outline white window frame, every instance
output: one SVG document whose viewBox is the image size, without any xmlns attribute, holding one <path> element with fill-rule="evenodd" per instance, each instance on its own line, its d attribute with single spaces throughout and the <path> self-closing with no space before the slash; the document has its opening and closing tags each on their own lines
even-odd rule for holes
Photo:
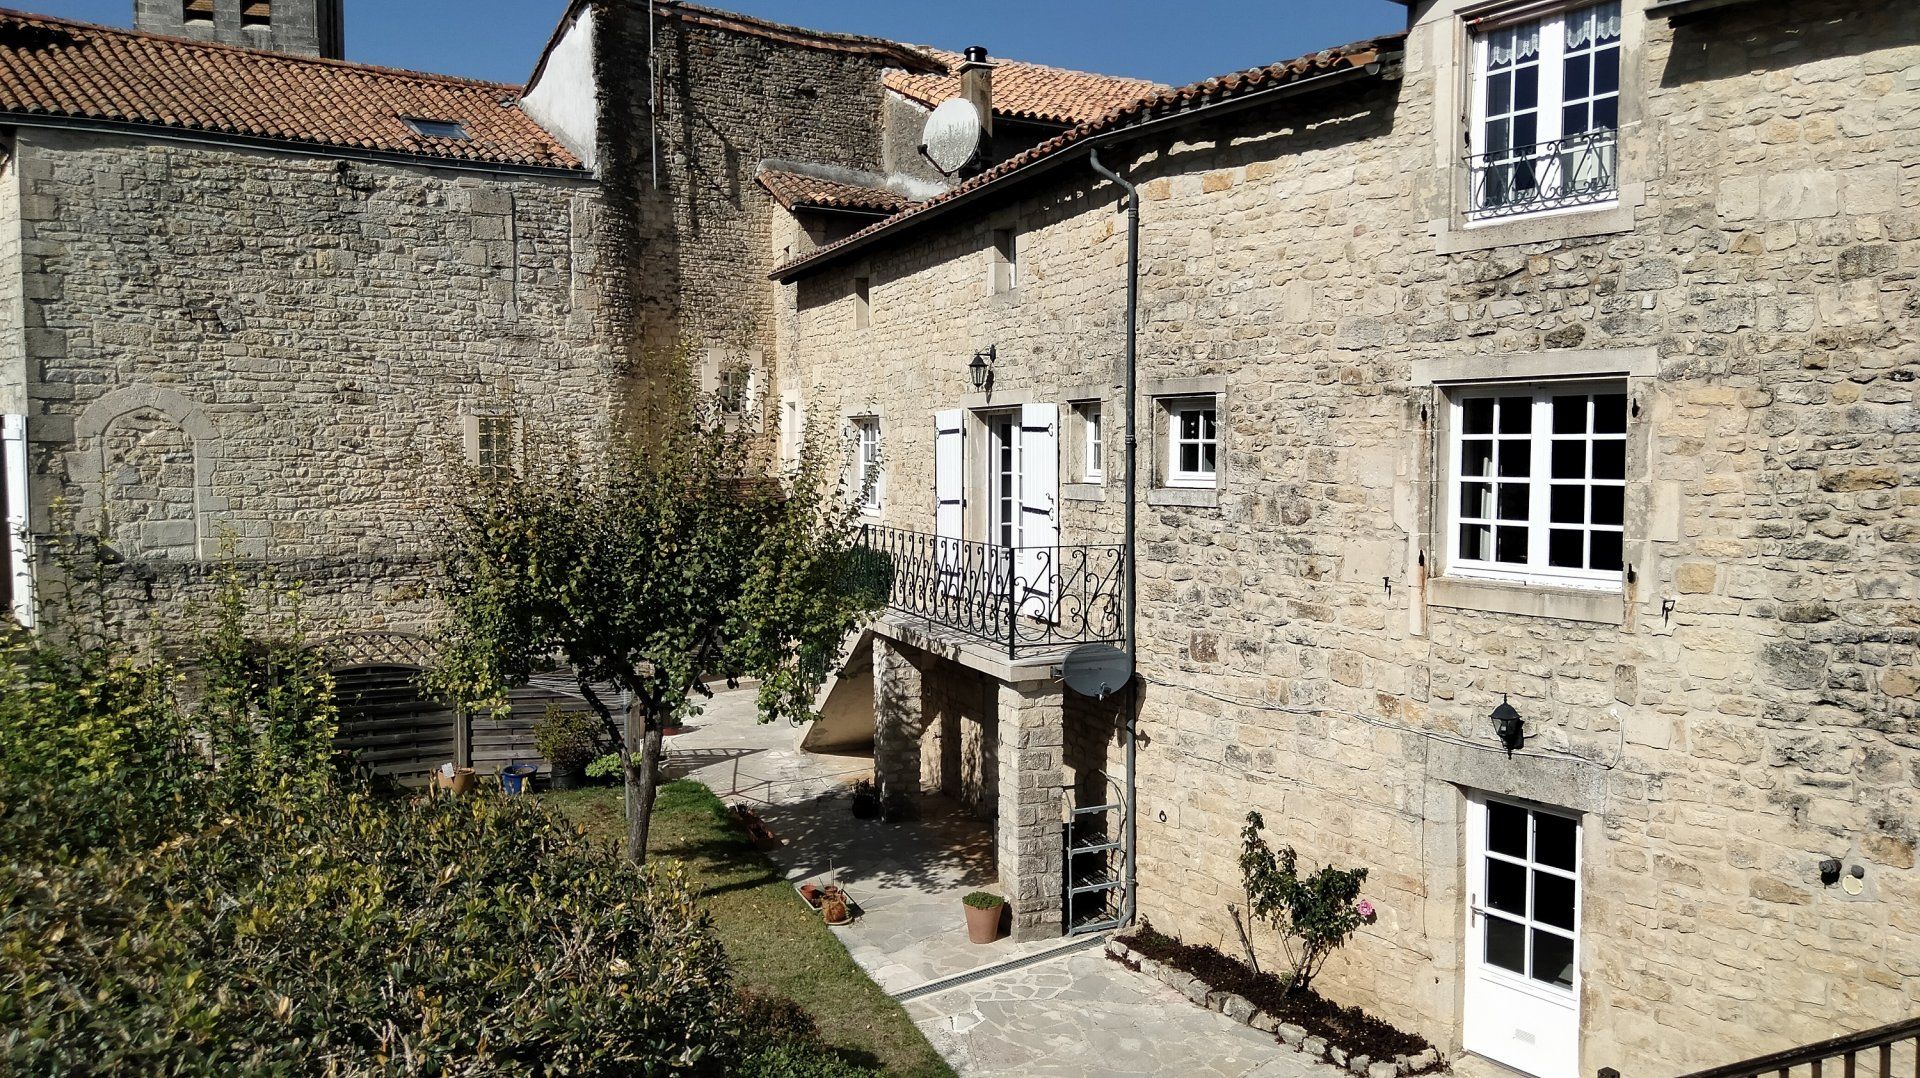
<svg viewBox="0 0 1920 1078">
<path fill-rule="evenodd" d="M 750 415 L 755 405 L 756 373 L 751 365 L 745 361 L 721 362 L 715 376 L 715 396 L 716 408 L 721 416 L 731 419 L 740 419 Z M 737 385 L 729 385 L 737 381 Z"/>
<path fill-rule="evenodd" d="M 992 265 L 991 288 L 994 295 L 1012 294 L 1019 286 L 1019 263 L 1018 259 L 1019 239 L 1017 229 L 1010 225 L 993 228 L 991 233 Z"/>
<path fill-rule="evenodd" d="M 1564 138 L 1563 108 L 1567 105 L 1564 64 L 1567 57 L 1566 32 L 1568 19 L 1609 2 L 1594 3 L 1574 2 L 1527 19 L 1508 21 L 1470 33 L 1469 46 L 1472 60 L 1467 79 L 1470 164 L 1486 154 L 1487 96 L 1484 85 L 1489 76 L 1491 38 L 1522 26 L 1540 24 L 1540 49 L 1532 64 L 1538 69 L 1534 146 L 1544 145 Z M 1535 208 L 1513 209 L 1477 205 L 1477 185 L 1469 167 L 1467 216 L 1468 224 L 1502 223 L 1548 215 L 1602 210 L 1619 206 L 1620 193 L 1619 113 L 1617 104 L 1613 141 L 1613 184 L 1611 196 L 1568 204 L 1563 193 L 1542 193 Z M 1612 47 L 1620 54 L 1619 82 L 1612 94 L 1588 95 L 1578 100 L 1589 102 L 1611 96 L 1619 103 L 1627 78 L 1624 25 L 1621 37 Z M 1571 51 L 1593 53 L 1592 42 Z M 1612 0 L 1615 6 L 1625 11 L 1623 0 Z M 1564 164 L 1558 174 L 1564 180 Z"/>
<path fill-rule="evenodd" d="M 1164 403 L 1167 419 L 1167 453 L 1164 486 L 1180 488 L 1215 488 L 1218 483 L 1221 449 L 1219 431 L 1219 398 L 1214 395 L 1170 399 Z M 1214 466 L 1211 470 L 1189 472 L 1181 468 L 1181 450 L 1184 445 L 1213 446 Z M 1194 412 L 1212 413 L 1211 438 L 1185 439 L 1181 433 L 1182 416 Z"/>
<path fill-rule="evenodd" d="M 877 515 L 883 507 L 884 461 L 880 419 L 873 415 L 851 417 L 849 423 L 854 443 L 856 484 L 854 494 L 861 512 L 868 515 Z"/>
<path fill-rule="evenodd" d="M 1097 400 L 1078 401 L 1072 406 L 1080 428 L 1079 449 L 1081 456 L 1077 481 L 1091 486 L 1104 483 L 1104 402 Z"/>
<path fill-rule="evenodd" d="M 1627 431 L 1617 434 L 1584 433 L 1578 436 L 1587 442 L 1620 441 L 1624 459 L 1633 421 L 1631 396 L 1626 379 L 1600 378 L 1458 385 L 1447 388 L 1445 402 L 1448 413 L 1443 534 L 1448 576 L 1532 585 L 1618 590 L 1623 586 L 1627 558 L 1624 519 L 1621 526 L 1579 524 L 1582 532 L 1619 531 L 1622 537 L 1621 570 L 1573 569 L 1549 565 L 1551 492 L 1554 485 L 1572 485 L 1572 480 L 1554 480 L 1551 475 L 1553 442 L 1573 439 L 1574 435 L 1556 436 L 1552 429 L 1552 399 L 1557 395 L 1617 393 L 1627 396 Z M 1528 486 L 1527 559 L 1525 566 L 1487 560 L 1468 559 L 1461 554 L 1461 484 L 1471 478 L 1464 475 L 1464 448 L 1469 438 L 1464 429 L 1464 405 L 1469 399 L 1530 397 L 1529 468 L 1523 482 Z M 1619 486 L 1623 505 L 1634 478 L 1629 463 L 1618 480 L 1580 479 L 1582 490 L 1603 486 Z M 1488 481 L 1496 487 L 1490 497 L 1498 504 L 1498 467 Z M 1475 517 L 1495 526 L 1500 526 L 1495 519 Z M 1495 441 L 1500 440 L 1496 418 Z"/>
</svg>

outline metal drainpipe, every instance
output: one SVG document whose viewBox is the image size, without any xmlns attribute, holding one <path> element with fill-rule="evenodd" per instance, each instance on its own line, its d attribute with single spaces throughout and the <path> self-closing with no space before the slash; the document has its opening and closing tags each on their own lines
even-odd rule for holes
<svg viewBox="0 0 1920 1078">
<path fill-rule="evenodd" d="M 1137 438 L 1136 428 L 1138 279 L 1140 214 L 1137 188 L 1101 163 L 1097 149 L 1089 150 L 1089 162 L 1094 171 L 1125 190 L 1128 216 L 1124 420 L 1125 424 L 1124 539 L 1124 637 L 1134 671 L 1125 718 L 1125 898 L 1120 920 L 1123 926 L 1130 925 L 1137 909 L 1136 847 L 1137 839 L 1136 731 L 1138 692 L 1136 526 Z"/>
</svg>

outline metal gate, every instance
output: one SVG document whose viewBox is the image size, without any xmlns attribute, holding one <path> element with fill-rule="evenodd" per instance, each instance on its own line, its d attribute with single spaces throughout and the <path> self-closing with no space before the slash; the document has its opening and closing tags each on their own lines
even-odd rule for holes
<svg viewBox="0 0 1920 1078">
<path fill-rule="evenodd" d="M 1111 779 L 1105 780 L 1104 803 L 1074 806 L 1065 834 L 1065 925 L 1069 935 L 1115 930 L 1121 926 L 1124 910 L 1126 869 L 1125 862 L 1126 807 L 1122 789 Z"/>
</svg>

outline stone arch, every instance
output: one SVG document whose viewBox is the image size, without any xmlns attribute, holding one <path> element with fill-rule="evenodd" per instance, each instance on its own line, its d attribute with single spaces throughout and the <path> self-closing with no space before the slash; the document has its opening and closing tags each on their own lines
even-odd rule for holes
<svg viewBox="0 0 1920 1078">
<path fill-rule="evenodd" d="M 210 483 L 219 445 L 218 430 L 199 405 L 175 391 L 138 384 L 114 390 L 91 403 L 75 421 L 76 463 L 72 477 L 83 511 L 83 524 L 101 531 L 113 547 L 127 557 L 189 560 L 206 557 L 213 506 Z"/>
</svg>

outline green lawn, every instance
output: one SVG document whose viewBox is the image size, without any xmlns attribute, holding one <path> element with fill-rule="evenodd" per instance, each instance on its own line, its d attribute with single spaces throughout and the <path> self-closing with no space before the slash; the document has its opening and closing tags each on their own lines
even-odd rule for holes
<svg viewBox="0 0 1920 1078">
<path fill-rule="evenodd" d="M 705 786 L 687 779 L 665 784 L 657 800 L 649 843 L 652 855 L 682 861 L 702 891 L 742 988 L 796 1000 L 812 1014 L 823 1039 L 850 1059 L 898 1075 L 947 1076 L 953 1074 L 900 1007 L 863 973 L 832 932 L 727 816 L 722 802 Z M 543 794 L 540 799 L 598 837 L 619 841 L 625 833 L 618 787 Z"/>
</svg>

